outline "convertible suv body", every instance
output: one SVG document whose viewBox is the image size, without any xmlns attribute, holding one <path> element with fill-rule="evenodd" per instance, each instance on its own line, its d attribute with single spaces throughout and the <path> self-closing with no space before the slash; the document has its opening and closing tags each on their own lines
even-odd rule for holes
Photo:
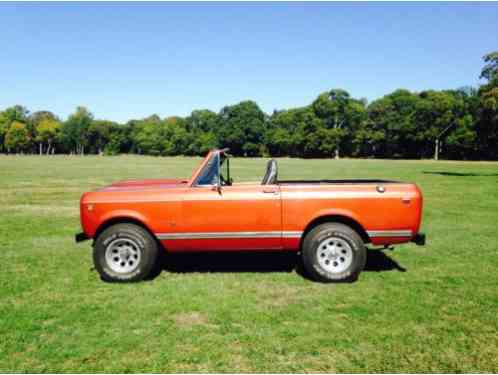
<svg viewBox="0 0 498 375">
<path fill-rule="evenodd" d="M 212 150 L 189 179 L 162 179 L 118 182 L 96 191 L 84 193 L 80 202 L 82 233 L 76 234 L 76 240 L 94 239 L 94 262 L 103 279 L 111 281 L 135 281 L 145 278 L 154 268 L 160 251 L 178 252 L 223 251 L 301 251 L 306 270 L 317 280 L 326 281 L 355 279 L 364 267 L 366 259 L 365 244 L 388 245 L 412 241 L 421 244 L 425 244 L 425 236 L 419 233 L 422 208 L 422 195 L 417 186 L 410 183 L 380 180 L 352 180 L 278 181 L 276 161 L 270 159 L 262 183 L 233 183 L 230 177 L 227 150 Z"/>
</svg>

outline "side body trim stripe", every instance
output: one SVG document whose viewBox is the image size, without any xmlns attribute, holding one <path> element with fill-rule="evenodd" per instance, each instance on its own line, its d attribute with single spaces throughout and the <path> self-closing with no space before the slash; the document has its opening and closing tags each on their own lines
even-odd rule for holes
<svg viewBox="0 0 498 375">
<path fill-rule="evenodd" d="M 242 238 L 300 238 L 302 233 L 303 232 L 297 231 L 292 232 L 290 231 L 279 232 L 281 231 L 263 231 L 261 232 L 202 232 L 180 233 L 156 233 L 157 238 L 161 240 L 198 239 L 219 239 Z"/>
<path fill-rule="evenodd" d="M 170 240 L 219 239 L 246 238 L 250 239 L 253 238 L 301 238 L 303 231 L 258 231 L 260 232 L 253 231 L 251 232 L 194 232 L 172 233 L 156 233 L 157 238 L 161 240 Z M 412 237 L 412 230 L 385 230 L 383 231 L 367 231 L 368 237 Z"/>
<path fill-rule="evenodd" d="M 367 231 L 368 236 L 371 237 L 412 237 L 412 231 L 410 230 L 381 230 L 379 231 Z"/>
</svg>

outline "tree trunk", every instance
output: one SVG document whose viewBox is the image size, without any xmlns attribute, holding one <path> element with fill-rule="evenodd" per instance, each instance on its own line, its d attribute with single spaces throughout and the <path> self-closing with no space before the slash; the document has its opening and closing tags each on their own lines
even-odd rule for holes
<svg viewBox="0 0 498 375">
<path fill-rule="evenodd" d="M 435 160 L 437 161 L 439 157 L 439 139 L 436 138 L 435 142 L 435 146 L 434 159 Z"/>
<path fill-rule="evenodd" d="M 43 151 L 43 146 L 41 141 L 39 144 L 39 155 L 42 155 Z"/>
<path fill-rule="evenodd" d="M 335 150 L 335 159 L 338 160 L 340 158 L 339 153 L 339 148 L 338 146 Z"/>
</svg>

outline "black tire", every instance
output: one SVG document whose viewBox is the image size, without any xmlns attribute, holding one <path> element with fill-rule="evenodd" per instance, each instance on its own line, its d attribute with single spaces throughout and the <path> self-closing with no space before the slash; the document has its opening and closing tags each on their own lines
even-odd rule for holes
<svg viewBox="0 0 498 375">
<path fill-rule="evenodd" d="M 325 223 L 319 225 L 311 230 L 304 239 L 302 247 L 302 254 L 304 267 L 307 272 L 314 280 L 324 282 L 348 282 L 355 281 L 360 273 L 364 269 L 366 262 L 366 249 L 362 239 L 358 233 L 349 226 L 339 223 Z M 329 251 L 327 246 L 334 249 Z M 342 252 L 347 255 L 342 256 Z"/>
<path fill-rule="evenodd" d="M 93 259 L 95 267 L 104 281 L 115 282 L 134 282 L 142 280 L 148 277 L 154 269 L 157 264 L 159 251 L 157 242 L 150 234 L 147 230 L 137 225 L 129 223 L 119 223 L 106 228 L 95 240 L 93 248 Z M 124 264 L 124 268 L 119 266 Z"/>
</svg>

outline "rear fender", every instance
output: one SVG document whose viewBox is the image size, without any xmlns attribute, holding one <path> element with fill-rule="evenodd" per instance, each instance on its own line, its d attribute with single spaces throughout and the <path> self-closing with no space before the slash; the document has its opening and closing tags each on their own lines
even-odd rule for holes
<svg viewBox="0 0 498 375">
<path fill-rule="evenodd" d="M 349 225 L 359 233 L 365 243 L 371 242 L 363 224 L 352 211 L 343 209 L 324 209 L 319 211 L 311 218 L 307 222 L 306 227 L 302 229 L 303 231 L 300 237 L 284 238 L 283 243 L 284 248 L 293 250 L 301 248 L 302 242 L 307 233 L 317 225 L 326 222 L 340 222 Z"/>
<path fill-rule="evenodd" d="M 308 225 L 313 222 L 322 217 L 331 216 L 340 216 L 348 218 L 356 222 L 364 229 L 365 229 L 365 227 L 359 217 L 351 211 L 346 209 L 324 209 L 319 211 L 311 218 L 313 219 L 309 220 L 309 221 Z"/>
</svg>

